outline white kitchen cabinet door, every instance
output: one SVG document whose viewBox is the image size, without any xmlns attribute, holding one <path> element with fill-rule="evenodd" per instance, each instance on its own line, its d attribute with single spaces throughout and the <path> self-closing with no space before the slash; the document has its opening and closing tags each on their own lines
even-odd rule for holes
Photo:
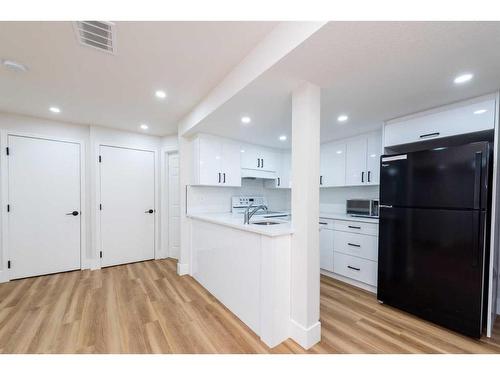
<svg viewBox="0 0 500 375">
<path fill-rule="evenodd" d="M 346 186 L 364 185 L 367 180 L 366 165 L 367 167 L 367 141 L 366 136 L 349 140 L 346 145 Z"/>
<path fill-rule="evenodd" d="M 278 157 L 278 152 L 272 149 L 268 148 L 261 148 L 259 153 L 261 158 L 261 169 L 265 171 L 273 172 L 277 171 L 278 162 L 279 156 Z"/>
<path fill-rule="evenodd" d="M 81 213 L 80 147 L 78 143 L 9 135 L 8 140 L 9 153 L 8 159 L 8 199 L 9 204 L 7 237 L 10 265 L 10 279 L 15 279 L 53 273 L 80 269 Z"/>
<path fill-rule="evenodd" d="M 195 142 L 198 142 L 197 147 L 198 154 L 195 162 L 197 165 L 198 176 L 195 177 L 195 185 L 219 185 L 222 180 L 221 162 L 222 156 L 222 145 L 220 141 L 212 138 L 199 137 Z"/>
<path fill-rule="evenodd" d="M 276 172 L 279 166 L 279 152 L 271 148 L 248 144 L 241 144 L 241 168 L 259 170 L 271 172 Z"/>
<path fill-rule="evenodd" d="M 346 143 L 342 142 L 336 142 L 332 143 L 328 143 L 321 145 L 320 160 L 320 169 L 321 171 L 320 186 L 327 187 L 344 186 L 346 182 Z"/>
<path fill-rule="evenodd" d="M 222 178 L 221 181 L 224 186 L 232 186 L 237 187 L 241 186 L 241 158 L 240 145 L 234 142 L 228 141 L 223 141 L 221 146 L 222 150 L 221 167 Z"/>
<path fill-rule="evenodd" d="M 203 135 L 194 140 L 194 172 L 193 185 L 223 186 L 241 186 L 241 155 L 240 146 L 238 143 L 222 138 L 211 136 Z"/>
<path fill-rule="evenodd" d="M 392 120 L 385 125 L 384 136 L 384 146 L 388 147 L 405 144 L 469 133 L 492 129 L 494 128 L 495 118 L 495 110 L 496 106 L 495 99 L 489 98 L 472 103 L 465 103 L 461 105 L 450 107 L 444 107 L 405 118 Z"/>
<path fill-rule="evenodd" d="M 367 157 L 366 166 L 367 164 L 366 178 L 365 180 L 367 185 L 378 185 L 380 180 L 380 158 L 382 150 L 382 140 L 380 132 L 375 132 L 369 134 L 367 138 Z"/>
<path fill-rule="evenodd" d="M 320 268 L 328 271 L 333 272 L 334 240 L 334 231 L 332 230 L 321 228 L 320 231 Z"/>
<path fill-rule="evenodd" d="M 261 157 L 257 146 L 249 144 L 242 144 L 240 149 L 241 157 L 241 168 L 248 169 L 260 169 L 260 159 Z"/>
<path fill-rule="evenodd" d="M 287 189 L 291 188 L 291 152 L 287 151 L 282 152 L 277 154 L 277 158 L 276 179 L 269 179 L 265 180 L 265 187 L 270 188 L 283 189 Z"/>
</svg>

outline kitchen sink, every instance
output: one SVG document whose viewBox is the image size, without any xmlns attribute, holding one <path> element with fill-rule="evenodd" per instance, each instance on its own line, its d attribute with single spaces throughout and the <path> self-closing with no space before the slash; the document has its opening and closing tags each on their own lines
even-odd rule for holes
<svg viewBox="0 0 500 375">
<path fill-rule="evenodd" d="M 284 222 L 274 221 L 260 221 L 256 222 L 252 222 L 251 224 L 260 225 L 272 225 L 281 224 Z"/>
</svg>

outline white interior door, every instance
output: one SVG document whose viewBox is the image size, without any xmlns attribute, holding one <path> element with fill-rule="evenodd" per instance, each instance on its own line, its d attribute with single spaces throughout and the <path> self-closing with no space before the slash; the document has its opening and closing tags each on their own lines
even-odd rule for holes
<svg viewBox="0 0 500 375">
<path fill-rule="evenodd" d="M 9 135 L 8 140 L 9 153 L 8 160 L 8 250 L 11 263 L 11 279 L 68 271 L 80 268 L 80 217 L 81 194 L 80 165 L 80 145 L 76 143 Z"/>
<path fill-rule="evenodd" d="M 179 158 L 177 153 L 175 154 L 169 154 L 168 159 L 168 212 L 169 216 L 168 223 L 168 251 L 169 257 L 177 259 L 179 258 L 180 241 L 180 196 L 179 191 L 180 187 L 179 182 Z"/>
<path fill-rule="evenodd" d="M 101 160 L 100 167 L 101 223 L 101 236 L 102 266 L 109 266 L 146 260 L 154 258 L 155 214 L 155 167 L 154 152 L 101 145 L 100 150 Z"/>
</svg>

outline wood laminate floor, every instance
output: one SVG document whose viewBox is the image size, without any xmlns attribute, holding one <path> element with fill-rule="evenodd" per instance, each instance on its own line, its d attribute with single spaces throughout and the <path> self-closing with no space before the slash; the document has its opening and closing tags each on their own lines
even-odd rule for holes
<svg viewBox="0 0 500 375">
<path fill-rule="evenodd" d="M 172 260 L 158 260 L 113 267 L 95 271 L 78 271 L 26 279 L 0 284 L 0 353 L 308 353 L 290 339 L 270 350 L 238 319 L 193 279 L 188 276 L 176 276 L 176 263 Z M 309 353 L 500 353 L 500 325 L 497 321 L 496 338 L 477 340 L 470 339 L 378 303 L 373 295 L 338 281 L 322 276 L 321 283 L 321 308 L 322 340 Z"/>
</svg>

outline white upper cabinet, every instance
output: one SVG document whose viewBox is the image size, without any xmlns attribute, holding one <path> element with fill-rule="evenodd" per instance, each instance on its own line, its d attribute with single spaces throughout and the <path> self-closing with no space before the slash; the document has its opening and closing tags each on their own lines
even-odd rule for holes
<svg viewBox="0 0 500 375">
<path fill-rule="evenodd" d="M 495 100 L 491 98 L 481 100 L 481 99 L 459 105 L 448 106 L 437 110 L 428 111 L 420 114 L 390 121 L 386 123 L 384 130 L 384 146 L 388 147 L 439 138 L 493 129 L 495 118 Z"/>
<path fill-rule="evenodd" d="M 277 167 L 276 170 L 276 175 L 275 179 L 269 179 L 265 181 L 265 186 L 268 188 L 287 189 L 291 188 L 291 152 L 287 150 L 288 151 L 277 152 L 275 159 Z"/>
<path fill-rule="evenodd" d="M 326 143 L 321 145 L 320 159 L 320 187 L 356 186 L 369 185 L 379 185 L 379 163 L 382 150 L 382 139 L 380 130 L 340 141 Z"/>
<path fill-rule="evenodd" d="M 368 135 L 367 140 L 367 151 L 366 155 L 367 157 L 366 168 L 367 172 L 366 179 L 366 184 L 373 185 L 378 185 L 380 180 L 380 158 L 382 151 L 382 137 L 380 132 L 373 132 Z"/>
<path fill-rule="evenodd" d="M 193 157 L 194 161 L 193 178 L 192 185 L 229 186 L 241 186 L 241 173 L 240 148 L 238 144 L 232 141 L 217 137 L 206 135 L 199 135 L 193 142 Z"/>
<path fill-rule="evenodd" d="M 320 186 L 325 187 L 344 186 L 346 182 L 346 142 L 334 142 L 321 145 L 320 154 Z"/>
<path fill-rule="evenodd" d="M 278 152 L 270 148 L 255 145 L 245 144 L 241 144 L 241 168 L 259 170 L 271 172 L 275 172 L 277 170 L 278 156 Z"/>
<path fill-rule="evenodd" d="M 346 144 L 346 180 L 345 185 L 349 186 L 354 185 L 361 185 L 366 183 L 367 179 L 367 159 L 366 161 L 367 153 L 367 141 L 366 136 L 349 140 Z"/>
</svg>

